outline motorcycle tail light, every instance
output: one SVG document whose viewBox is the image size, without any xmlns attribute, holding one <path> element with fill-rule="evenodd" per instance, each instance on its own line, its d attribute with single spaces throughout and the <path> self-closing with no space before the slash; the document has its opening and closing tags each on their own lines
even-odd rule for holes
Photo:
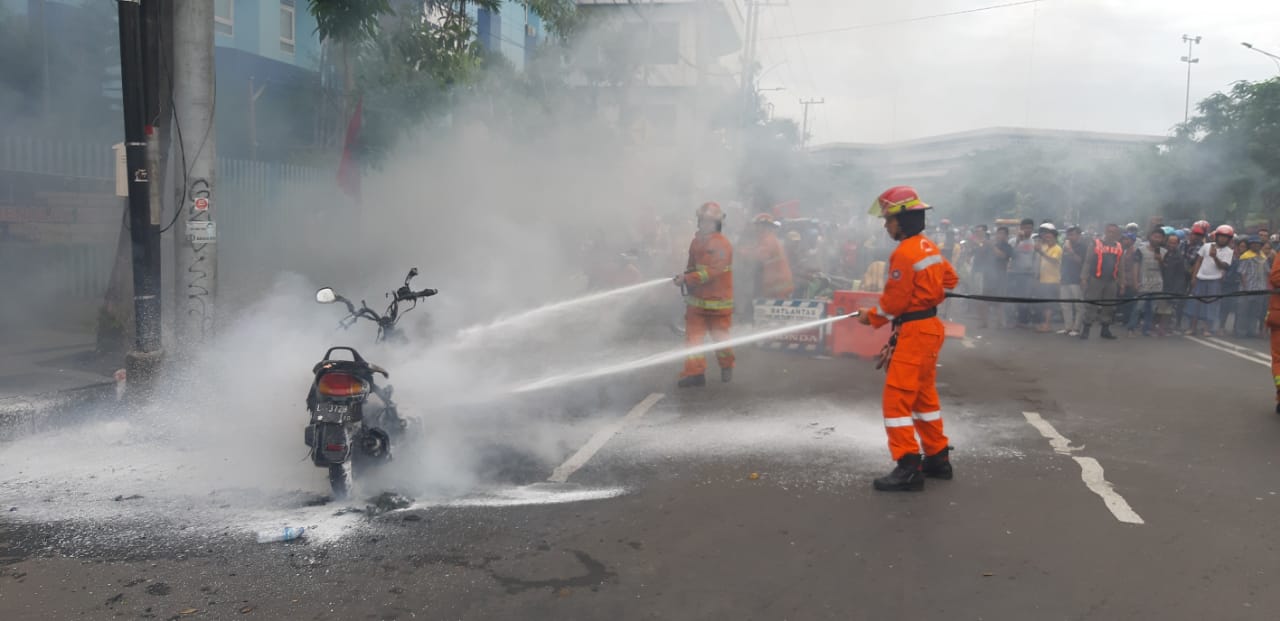
<svg viewBox="0 0 1280 621">
<path fill-rule="evenodd" d="M 348 373 L 332 372 L 324 375 L 316 382 L 319 394 L 331 397 L 353 397 L 365 395 L 369 390 L 368 382 L 361 378 Z"/>
</svg>

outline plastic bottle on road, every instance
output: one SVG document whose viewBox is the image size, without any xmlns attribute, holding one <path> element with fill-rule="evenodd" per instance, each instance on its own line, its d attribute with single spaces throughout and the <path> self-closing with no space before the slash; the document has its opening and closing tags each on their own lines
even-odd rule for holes
<svg viewBox="0 0 1280 621">
<path fill-rule="evenodd" d="M 302 537 L 306 529 L 305 527 L 286 527 L 282 529 L 276 529 L 261 531 L 257 533 L 257 543 L 266 543 L 290 541 Z"/>
</svg>

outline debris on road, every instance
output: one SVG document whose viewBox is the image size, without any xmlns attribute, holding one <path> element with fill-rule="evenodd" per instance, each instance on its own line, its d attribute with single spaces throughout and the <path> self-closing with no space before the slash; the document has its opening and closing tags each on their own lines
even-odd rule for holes
<svg viewBox="0 0 1280 621">
<path fill-rule="evenodd" d="M 748 475 L 749 480 L 759 480 L 761 475 L 757 472 L 753 472 Z"/>
<path fill-rule="evenodd" d="M 137 494 L 133 494 L 128 496 L 118 495 L 112 499 L 117 502 L 124 501 L 142 499 L 144 496 Z"/>
<path fill-rule="evenodd" d="M 412 504 L 413 500 L 402 495 L 391 492 L 384 492 L 370 499 L 370 505 L 366 506 L 365 511 L 366 515 L 371 518 L 384 513 L 407 508 Z"/>
<path fill-rule="evenodd" d="M 306 527 L 286 527 L 282 529 L 276 529 L 261 531 L 257 535 L 257 543 L 269 543 L 290 541 L 302 537 L 306 531 Z"/>
</svg>

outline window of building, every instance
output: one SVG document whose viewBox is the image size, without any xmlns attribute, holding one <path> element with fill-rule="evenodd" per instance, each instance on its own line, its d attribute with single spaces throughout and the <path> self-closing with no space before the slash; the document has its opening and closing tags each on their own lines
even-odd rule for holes
<svg viewBox="0 0 1280 621">
<path fill-rule="evenodd" d="M 648 55 L 649 64 L 677 64 L 680 60 L 680 49 L 679 24 L 675 22 L 656 22 L 651 25 L 649 36 Z"/>
<path fill-rule="evenodd" d="M 234 36 L 234 0 L 214 0 L 215 33 L 231 36 Z"/>
<path fill-rule="evenodd" d="M 281 50 L 286 53 L 291 54 L 295 53 L 295 35 L 296 15 L 295 0 L 281 0 L 280 7 L 280 42 Z"/>
</svg>

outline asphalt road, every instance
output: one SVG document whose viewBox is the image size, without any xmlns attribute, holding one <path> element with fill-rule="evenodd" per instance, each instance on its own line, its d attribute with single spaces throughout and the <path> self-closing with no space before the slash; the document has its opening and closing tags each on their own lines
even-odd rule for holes
<svg viewBox="0 0 1280 621">
<path fill-rule="evenodd" d="M 375 516 L 351 514 L 329 519 L 342 505 L 314 505 L 314 490 L 264 499 L 321 522 L 319 536 L 263 545 L 238 526 L 188 533 L 180 521 L 209 512 L 192 497 L 173 501 L 176 518 L 131 513 L 127 493 L 152 496 L 145 479 L 111 479 L 91 494 L 77 496 L 66 520 L 40 508 L 67 496 L 59 485 L 12 458 L 19 446 L 0 446 L 0 501 L 15 507 L 0 507 L 0 619 L 214 618 L 321 619 L 1280 619 L 1278 542 L 1280 416 L 1276 416 L 1261 342 L 1200 342 L 1183 338 L 1088 341 L 1022 332 L 972 333 L 967 341 L 948 341 L 939 369 L 944 415 L 955 448 L 955 481 L 930 481 L 922 494 L 872 492 L 870 481 L 890 468 L 878 406 L 881 375 L 866 362 L 744 350 L 735 383 L 677 393 L 671 368 L 642 372 L 575 389 L 573 414 L 546 420 L 562 429 L 552 450 L 526 451 L 518 437 L 494 442 L 470 491 Z M 545 409 L 565 398 L 561 393 L 533 398 Z M 74 509 L 105 506 L 112 514 Z"/>
</svg>

